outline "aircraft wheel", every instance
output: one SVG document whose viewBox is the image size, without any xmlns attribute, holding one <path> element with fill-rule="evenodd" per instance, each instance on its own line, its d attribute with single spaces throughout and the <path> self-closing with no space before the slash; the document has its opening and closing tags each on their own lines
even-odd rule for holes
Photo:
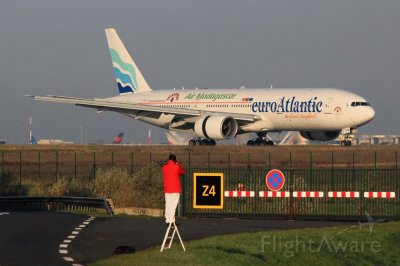
<svg viewBox="0 0 400 266">
<path fill-rule="evenodd" d="M 190 140 L 189 142 L 189 146 L 195 146 L 195 141 L 194 140 Z"/>
<path fill-rule="evenodd" d="M 195 146 L 201 146 L 202 144 L 201 140 L 195 140 Z"/>
<path fill-rule="evenodd" d="M 247 145 L 248 146 L 254 146 L 254 141 L 252 140 L 248 140 Z"/>
<path fill-rule="evenodd" d="M 267 141 L 267 145 L 269 146 L 273 146 L 276 144 L 274 142 L 270 140 L 271 141 Z"/>
</svg>

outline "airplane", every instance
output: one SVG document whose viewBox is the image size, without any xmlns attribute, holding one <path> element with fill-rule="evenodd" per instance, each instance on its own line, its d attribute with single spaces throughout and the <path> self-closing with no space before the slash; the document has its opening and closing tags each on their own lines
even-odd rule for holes
<svg viewBox="0 0 400 266">
<path fill-rule="evenodd" d="M 366 99 L 352 92 L 331 88 L 278 89 L 272 88 L 248 89 L 244 88 L 234 89 L 212 89 L 152 90 L 146 81 L 118 35 L 115 29 L 109 27 L 105 31 L 114 72 L 116 78 L 119 95 L 107 98 L 95 98 L 91 99 L 49 95 L 43 96 L 30 96 L 35 100 L 64 103 L 96 109 L 98 113 L 109 111 L 117 112 L 137 120 L 165 129 L 192 132 L 198 137 L 189 141 L 189 145 L 215 145 L 215 140 L 231 139 L 238 135 L 253 132 L 257 133 L 256 145 L 274 145 L 273 141 L 267 137 L 268 132 L 299 131 L 301 136 L 309 140 L 327 141 L 335 139 L 342 134 L 344 138 L 342 145 L 351 146 L 350 136 L 354 129 L 366 124 L 374 118 L 375 111 Z"/>
<path fill-rule="evenodd" d="M 120 144 L 122 142 L 124 134 L 122 131 L 118 136 L 117 135 L 112 143 L 113 144 Z"/>
<path fill-rule="evenodd" d="M 30 144 L 34 144 L 33 145 L 39 144 L 38 143 L 34 136 L 33 137 L 32 135 Z"/>
</svg>

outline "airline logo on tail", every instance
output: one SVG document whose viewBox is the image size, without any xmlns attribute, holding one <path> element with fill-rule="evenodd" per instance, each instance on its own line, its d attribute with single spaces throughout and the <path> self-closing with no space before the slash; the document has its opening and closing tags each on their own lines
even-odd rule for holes
<svg viewBox="0 0 400 266">
<path fill-rule="evenodd" d="M 135 70 L 132 64 L 127 63 L 123 61 L 117 51 L 111 48 L 110 49 L 110 54 L 112 59 L 113 67 L 118 86 L 118 87 L 120 94 L 131 93 L 132 93 L 138 89 L 138 87 L 136 77 Z"/>
<path fill-rule="evenodd" d="M 120 144 L 122 142 L 124 134 L 122 131 L 116 138 L 115 136 L 114 142 L 113 140 L 112 144 Z"/>
<path fill-rule="evenodd" d="M 38 143 L 34 136 L 32 136 L 31 139 L 31 144 L 38 144 Z"/>
<path fill-rule="evenodd" d="M 118 89 L 120 94 L 127 94 L 135 92 L 146 92 L 151 91 L 151 89 L 142 75 L 140 71 L 129 53 L 119 37 L 115 29 L 110 28 L 105 30 L 109 49 L 111 57 L 116 80 L 117 81 Z"/>
</svg>

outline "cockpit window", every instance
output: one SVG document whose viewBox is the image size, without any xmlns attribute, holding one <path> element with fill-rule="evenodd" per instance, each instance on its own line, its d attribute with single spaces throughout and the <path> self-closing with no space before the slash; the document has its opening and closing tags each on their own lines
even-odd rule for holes
<svg viewBox="0 0 400 266">
<path fill-rule="evenodd" d="M 366 102 L 352 102 L 351 105 L 352 107 L 361 106 L 371 106 L 370 103 Z"/>
</svg>

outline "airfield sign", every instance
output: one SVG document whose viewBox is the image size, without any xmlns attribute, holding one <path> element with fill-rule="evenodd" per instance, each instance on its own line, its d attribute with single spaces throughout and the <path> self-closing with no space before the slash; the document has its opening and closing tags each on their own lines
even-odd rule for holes
<svg viewBox="0 0 400 266">
<path fill-rule="evenodd" d="M 224 178 L 223 173 L 194 173 L 193 186 L 194 191 L 193 196 L 193 208 L 199 208 L 208 209 L 206 208 L 215 209 L 223 209 L 223 195 L 224 197 L 223 188 L 223 180 Z"/>
<path fill-rule="evenodd" d="M 276 169 L 271 169 L 266 176 L 266 184 L 268 188 L 272 191 L 278 191 L 282 189 L 284 185 L 285 181 L 285 177 L 283 173 L 280 170 Z"/>
</svg>

